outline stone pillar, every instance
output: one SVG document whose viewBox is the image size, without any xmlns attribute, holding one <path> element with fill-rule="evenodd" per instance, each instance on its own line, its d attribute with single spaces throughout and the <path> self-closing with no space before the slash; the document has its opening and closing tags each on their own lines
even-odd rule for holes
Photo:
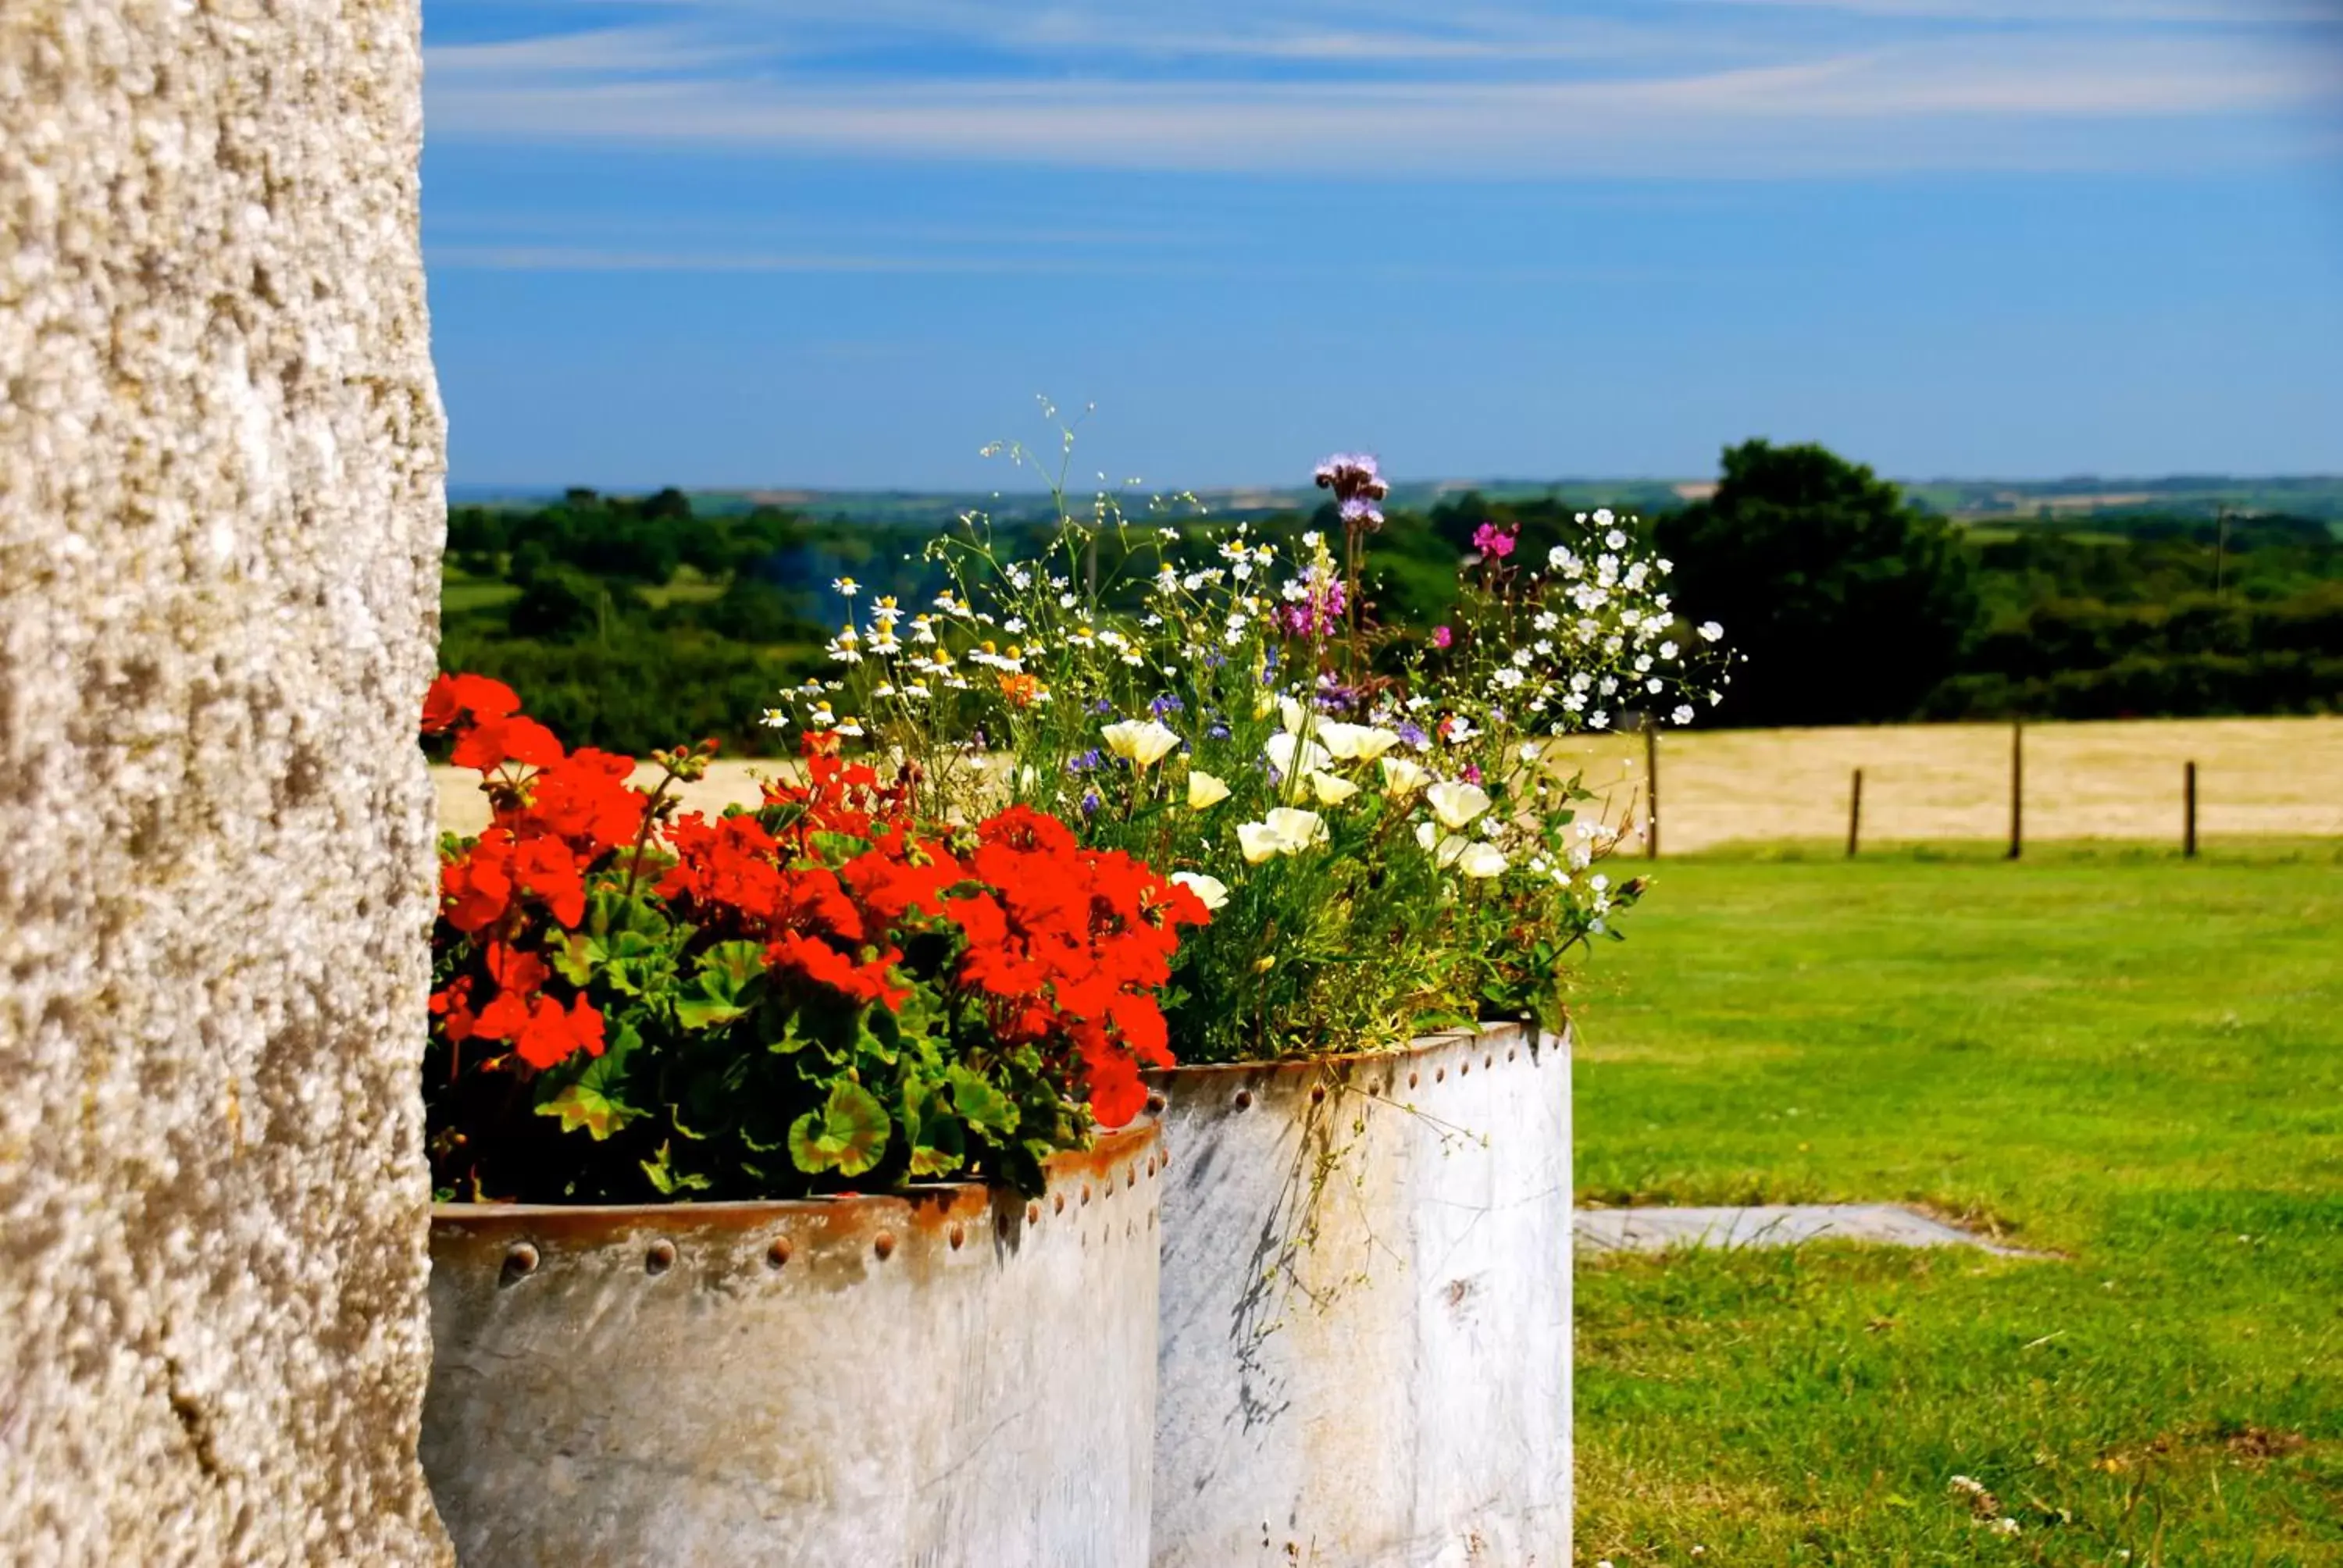
<svg viewBox="0 0 2343 1568">
<path fill-rule="evenodd" d="M 25 1564 L 442 1563 L 448 1554 L 414 1456 L 429 1351 L 425 1303 L 427 1188 L 417 1088 L 428 966 L 432 799 L 413 730 L 433 657 L 443 510 L 443 421 L 430 364 L 417 231 L 420 59 L 417 0 L 6 0 L 0 4 L 0 1543 Z"/>
</svg>

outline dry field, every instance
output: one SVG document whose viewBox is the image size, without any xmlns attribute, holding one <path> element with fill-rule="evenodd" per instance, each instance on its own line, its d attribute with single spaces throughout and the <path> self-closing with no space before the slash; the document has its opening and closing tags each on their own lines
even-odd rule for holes
<svg viewBox="0 0 2343 1568">
<path fill-rule="evenodd" d="M 1679 854 L 1739 842 L 1844 839 L 1851 771 L 1865 770 L 1864 842 L 1999 839 L 2006 834 L 2010 729 L 2001 726 L 1947 725 L 1664 733 L 1660 744 L 1664 849 Z M 2026 816 L 2027 839 L 2179 841 L 2184 763 L 2199 763 L 2199 829 L 2202 837 L 2343 837 L 2343 718 L 2268 719 L 2157 720 L 2028 725 L 2026 742 Z M 1581 740 L 1570 748 L 1614 821 L 1641 817 L 1643 749 L 1639 736 Z M 684 790 L 686 808 L 709 810 L 757 799 L 756 779 L 784 765 L 776 761 L 719 763 L 705 781 Z M 486 820 L 472 774 L 435 769 L 443 828 L 471 833 Z"/>
<path fill-rule="evenodd" d="M 2011 730 L 2000 725 L 1916 725 L 1896 727 L 1664 733 L 1659 739 L 1663 852 L 1690 852 L 1731 844 L 1845 839 L 1852 771 L 1864 771 L 1864 842 L 2001 839 L 2007 833 Z M 2025 742 L 2025 823 L 2028 839 L 2180 840 L 2185 763 L 2198 763 L 2200 837 L 2343 837 L 2343 718 L 2269 719 L 2146 720 L 2027 725 Z M 1609 820 L 1640 812 L 1644 762 L 1641 736 L 1574 744 L 1589 786 L 1607 795 Z"/>
</svg>

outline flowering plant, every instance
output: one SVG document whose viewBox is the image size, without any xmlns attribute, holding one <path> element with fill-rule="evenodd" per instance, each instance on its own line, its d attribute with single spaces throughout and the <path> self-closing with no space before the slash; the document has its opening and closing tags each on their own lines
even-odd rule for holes
<svg viewBox="0 0 2343 1568">
<path fill-rule="evenodd" d="M 1141 1067 L 1172 1062 L 1157 990 L 1169 980 L 1182 930 L 1210 920 L 1195 894 L 1117 849 L 1081 845 L 1066 825 L 1024 804 L 952 826 L 919 815 L 916 768 L 885 779 L 820 733 L 806 737 L 802 782 L 769 784 L 759 809 L 715 819 L 675 812 L 671 786 L 702 773 L 713 747 L 655 755 L 661 777 L 648 789 L 630 785 L 631 759 L 563 748 L 498 681 L 452 675 L 433 686 L 423 729 L 453 736 L 452 761 L 480 770 L 493 816 L 478 839 L 445 844 L 426 1088 L 435 1183 L 444 1194 L 563 1201 L 784 1196 L 851 1181 L 869 1185 L 962 1173 L 1037 1189 L 1042 1159 L 1141 1109 Z"/>
<path fill-rule="evenodd" d="M 1598 510 L 1533 568 L 1513 529 L 1486 524 L 1459 564 L 1453 618 L 1428 630 L 1382 626 L 1372 610 L 1366 558 L 1388 491 L 1372 457 L 1339 454 L 1317 469 L 1332 516 L 1286 539 L 1241 525 L 1136 528 L 1104 500 L 1085 521 L 1064 508 L 1054 553 L 1036 562 L 1001 558 L 981 515 L 931 548 L 951 584 L 918 614 L 841 579 L 850 616 L 830 649 L 842 670 L 787 693 L 768 717 L 919 762 L 935 811 L 980 814 L 1002 799 L 1063 814 L 1087 843 L 1141 857 L 1192 890 L 1216 919 L 1179 950 L 1168 1008 L 1173 1047 L 1182 1060 L 1228 1060 L 1377 1048 L 1438 1027 L 1497 1017 L 1557 1019 L 1565 955 L 1611 925 L 1644 889 L 1595 869 L 1617 836 L 1585 809 L 1594 798 L 1559 761 L 1559 738 L 1617 725 L 1626 714 L 1681 725 L 1721 694 L 1720 628 L 1682 626 L 1664 588 L 1670 565 L 1643 550 L 1628 520 Z M 1096 569 L 1102 540 L 1121 558 L 1102 583 Z"/>
</svg>

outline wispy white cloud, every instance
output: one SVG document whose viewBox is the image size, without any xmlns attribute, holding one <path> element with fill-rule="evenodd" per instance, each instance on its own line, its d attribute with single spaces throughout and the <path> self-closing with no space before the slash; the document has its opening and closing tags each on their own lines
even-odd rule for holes
<svg viewBox="0 0 2343 1568">
<path fill-rule="evenodd" d="M 1102 167 L 1443 175 L 1827 174 L 1913 167 L 2162 166 L 2177 158 L 2268 155 L 2276 117 L 2327 110 L 2343 79 L 2332 52 L 2289 45 L 2266 25 L 2292 19 L 2312 0 L 2224 0 L 2217 20 L 2212 0 L 2029 0 L 2016 26 L 2017 0 L 1713 0 L 1643 7 L 1641 17 L 1564 16 L 1503 0 L 1451 8 L 1376 0 L 1193 0 L 1158 21 L 1082 0 L 1018 12 L 965 0 L 684 1 L 654 24 L 434 49 L 427 106 L 435 136 L 498 140 L 603 140 Z M 1767 21 L 1795 11 L 1865 14 L 1825 28 Z"/>
</svg>

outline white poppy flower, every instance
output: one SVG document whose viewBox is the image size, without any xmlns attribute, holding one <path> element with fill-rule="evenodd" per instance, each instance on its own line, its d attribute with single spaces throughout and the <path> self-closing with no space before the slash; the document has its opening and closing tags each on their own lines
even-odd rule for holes
<svg viewBox="0 0 2343 1568">
<path fill-rule="evenodd" d="M 1138 769 L 1143 769 L 1153 765 L 1179 745 L 1178 734 L 1161 723 L 1152 719 L 1144 721 L 1128 720 L 1103 727 L 1101 732 L 1111 751 L 1116 756 L 1130 761 Z"/>
<path fill-rule="evenodd" d="M 1401 737 L 1394 731 L 1375 726 L 1330 722 L 1318 726 L 1317 738 L 1336 759 L 1349 761 L 1368 761 L 1376 759 L 1400 743 Z"/>
<path fill-rule="evenodd" d="M 1280 732 L 1270 739 L 1265 749 L 1267 755 L 1281 774 L 1290 777 L 1298 772 L 1306 772 L 1324 769 L 1332 759 L 1325 749 L 1312 741 L 1307 741 L 1290 732 Z"/>
<path fill-rule="evenodd" d="M 1427 792 L 1426 799 L 1441 824 L 1452 831 L 1461 829 L 1489 809 L 1492 799 L 1478 786 L 1449 779 L 1433 786 Z"/>
<path fill-rule="evenodd" d="M 1228 785 L 1217 777 L 1202 770 L 1192 769 L 1189 776 L 1188 806 L 1192 810 L 1202 810 L 1227 798 L 1231 792 Z"/>
<path fill-rule="evenodd" d="M 1491 879 L 1502 874 L 1507 868 L 1507 858 L 1493 846 L 1484 842 L 1474 842 L 1462 849 L 1456 859 L 1456 869 L 1466 877 L 1481 879 Z"/>
<path fill-rule="evenodd" d="M 1427 771 L 1420 766 L 1403 758 L 1384 757 L 1378 759 L 1387 793 L 1396 797 L 1410 796 L 1425 786 L 1430 777 Z"/>
<path fill-rule="evenodd" d="M 1307 776 L 1317 802 L 1322 806 L 1339 805 L 1359 792 L 1359 785 L 1323 771 L 1313 771 Z"/>
<path fill-rule="evenodd" d="M 1171 880 L 1190 890 L 1209 911 L 1217 911 L 1228 903 L 1228 889 L 1222 881 L 1207 874 L 1182 871 L 1172 874 Z"/>
</svg>

